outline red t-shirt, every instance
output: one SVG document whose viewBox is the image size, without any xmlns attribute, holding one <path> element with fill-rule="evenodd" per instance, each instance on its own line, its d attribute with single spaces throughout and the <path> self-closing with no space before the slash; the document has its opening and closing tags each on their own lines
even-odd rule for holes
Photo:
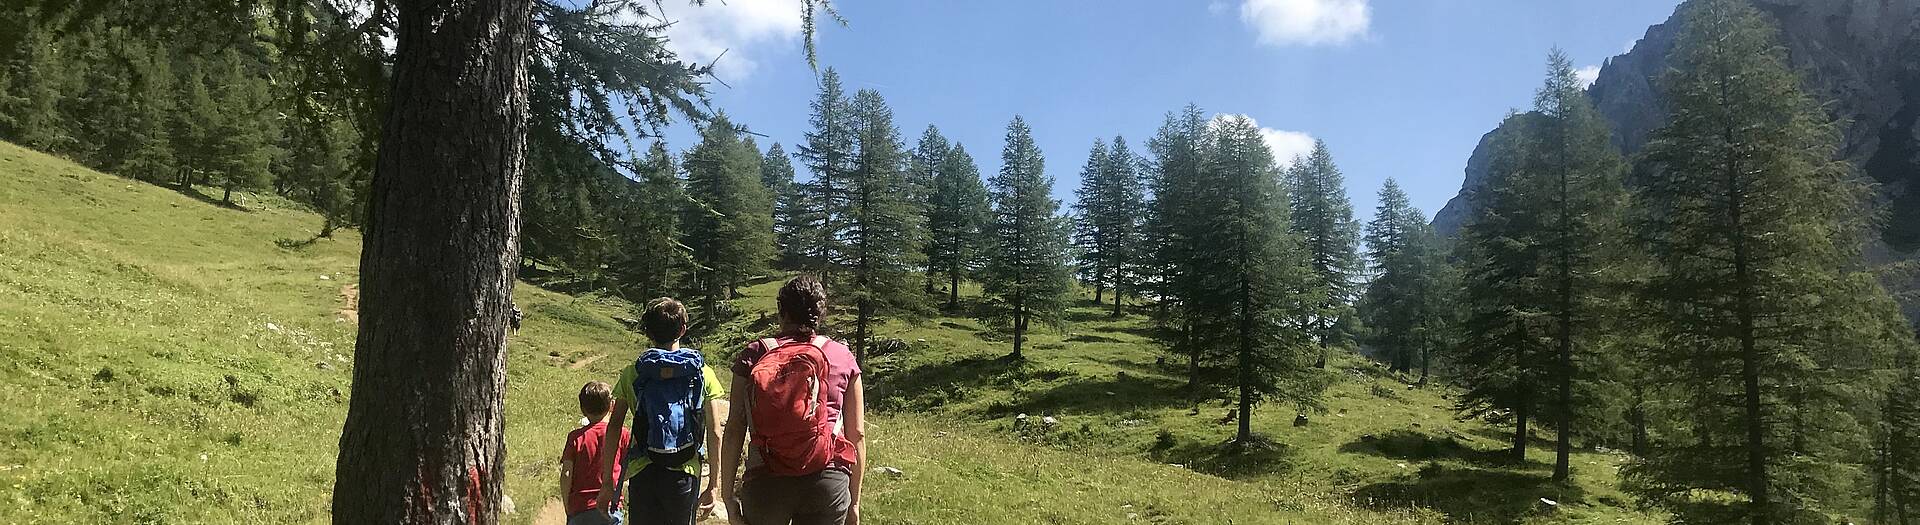
<svg viewBox="0 0 1920 525">
<path fill-rule="evenodd" d="M 856 359 L 846 344 L 829 339 L 823 347 L 828 367 L 824 397 L 823 412 L 838 428 L 845 398 L 853 378 L 862 375 Z M 736 356 L 732 368 L 734 375 L 743 377 L 749 376 L 753 367 L 768 349 L 763 347 L 759 340 L 748 344 L 746 349 Z M 857 461 L 857 451 L 841 440 L 842 447 L 829 464 L 829 468 L 851 473 L 852 465 Z M 749 446 L 746 474 L 748 478 L 758 477 L 764 470 L 757 451 Z M 776 341 L 776 345 L 793 340 L 784 338 Z"/>
<path fill-rule="evenodd" d="M 596 422 L 570 432 L 561 456 L 562 461 L 571 460 L 573 467 L 565 502 L 566 512 L 569 516 L 595 508 L 601 488 L 600 474 L 602 462 L 601 449 L 606 430 L 606 422 Z M 623 426 L 621 434 L 619 449 L 615 450 L 614 479 L 620 479 L 620 457 L 628 447 L 631 433 Z"/>
</svg>

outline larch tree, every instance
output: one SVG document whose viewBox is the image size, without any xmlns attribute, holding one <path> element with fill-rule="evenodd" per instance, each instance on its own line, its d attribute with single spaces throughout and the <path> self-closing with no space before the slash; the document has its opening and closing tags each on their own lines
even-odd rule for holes
<svg viewBox="0 0 1920 525">
<path fill-rule="evenodd" d="M 1194 342 L 1194 316 L 1187 311 L 1205 276 L 1198 268 L 1204 251 L 1205 220 L 1209 212 L 1197 199 L 1196 189 L 1207 162 L 1205 157 L 1207 120 L 1200 108 L 1190 104 L 1178 113 L 1170 112 L 1147 145 L 1152 158 L 1147 167 L 1147 185 L 1152 197 L 1146 206 L 1141 236 L 1147 248 L 1142 258 L 1144 289 L 1155 297 L 1160 313 L 1154 317 L 1175 335 L 1167 346 L 1173 354 L 1188 360 L 1188 390 L 1198 391 L 1206 382 L 1207 361 L 1206 348 Z"/>
<path fill-rule="evenodd" d="M 854 339 L 857 359 L 864 362 L 875 318 L 884 313 L 914 313 L 924 309 L 925 298 L 914 287 L 917 270 L 925 264 L 924 244 L 924 217 L 913 199 L 913 190 L 905 172 L 907 152 L 893 123 L 892 111 L 877 91 L 861 89 L 850 102 L 855 140 L 854 168 L 846 178 L 846 228 L 845 283 L 839 287 L 840 300 L 856 306 Z"/>
<path fill-rule="evenodd" d="M 804 235 L 808 230 L 809 211 L 802 188 L 796 182 L 796 173 L 789 155 L 778 142 L 768 148 L 761 162 L 762 183 L 768 190 L 773 199 L 773 226 L 777 265 L 782 268 L 791 269 L 799 267 L 807 256 L 807 247 L 810 242 Z"/>
<path fill-rule="evenodd" d="M 1882 402 L 1883 411 L 1876 439 L 1876 458 L 1872 465 L 1874 476 L 1874 504 L 1873 515 L 1875 522 L 1896 525 L 1920 525 L 1920 356 L 1910 350 L 1902 356 L 1894 369 L 1896 375 Z"/>
<path fill-rule="evenodd" d="M 636 169 L 637 181 L 623 186 L 627 204 L 619 209 L 619 234 L 625 241 L 622 253 L 616 260 L 615 271 L 622 274 L 619 280 L 629 288 L 626 297 L 649 298 L 675 293 L 675 277 L 692 268 L 692 254 L 682 240 L 682 222 L 685 211 L 694 204 L 688 197 L 672 155 L 661 142 L 655 142 Z"/>
<path fill-rule="evenodd" d="M 1122 313 L 1122 288 L 1133 285 L 1133 276 L 1140 251 L 1142 219 L 1145 209 L 1143 186 L 1138 168 L 1139 160 L 1126 145 L 1124 138 L 1117 135 L 1109 145 L 1096 141 L 1095 148 L 1099 154 L 1091 154 L 1082 178 L 1082 186 L 1076 193 L 1079 218 L 1077 237 L 1082 246 L 1082 272 L 1095 288 L 1095 303 L 1100 302 L 1103 291 L 1110 287 L 1114 293 L 1114 316 Z"/>
<path fill-rule="evenodd" d="M 812 177 L 801 187 L 802 203 L 806 211 L 806 218 L 793 234 L 796 241 L 803 242 L 805 256 L 800 266 L 804 269 L 829 275 L 844 262 L 845 241 L 841 235 L 845 228 L 846 219 L 843 215 L 847 198 L 846 181 L 854 167 L 856 131 L 853 112 L 836 71 L 830 67 L 820 73 L 820 89 L 811 104 L 810 131 L 806 132 L 796 155 L 810 171 Z"/>
<path fill-rule="evenodd" d="M 907 185 L 910 191 L 909 198 L 923 216 L 923 226 L 930 231 L 932 224 L 932 199 L 939 171 L 952 146 L 935 125 L 928 125 L 911 153 L 906 171 Z M 941 272 L 930 264 L 925 267 L 924 292 L 929 296 L 935 292 L 936 281 L 940 280 Z M 934 256 L 932 243 L 925 243 L 923 249 L 929 262 Z"/>
<path fill-rule="evenodd" d="M 1106 168 L 1103 173 L 1103 200 L 1108 203 L 1103 212 L 1105 227 L 1112 232 L 1105 237 L 1110 246 L 1105 250 L 1109 266 L 1109 278 L 1113 293 L 1113 317 L 1123 316 L 1123 295 L 1127 290 L 1139 288 L 1137 275 L 1144 250 L 1140 246 L 1144 238 L 1141 231 L 1146 208 L 1144 181 L 1140 172 L 1141 160 L 1127 145 L 1123 136 L 1115 136 L 1109 145 Z"/>
<path fill-rule="evenodd" d="M 1310 265 L 1314 270 L 1314 285 L 1322 294 L 1318 311 L 1306 321 L 1320 348 L 1321 355 L 1314 366 L 1325 368 L 1328 348 L 1349 335 L 1343 333 L 1343 319 L 1351 315 L 1351 304 L 1356 286 L 1355 278 L 1360 269 L 1358 254 L 1359 225 L 1353 216 L 1352 206 L 1345 192 L 1344 179 L 1324 141 L 1316 141 L 1312 151 L 1288 171 L 1291 184 L 1292 227 L 1302 238 Z"/>
<path fill-rule="evenodd" d="M 1524 461 L 1531 434 L 1528 428 L 1539 404 L 1539 386 L 1545 383 L 1545 320 L 1548 316 L 1542 305 L 1550 304 L 1554 296 L 1540 284 L 1537 273 L 1545 264 L 1544 247 L 1534 236 L 1547 229 L 1546 217 L 1534 208 L 1548 197 L 1539 177 L 1531 177 L 1521 170 L 1541 115 L 1531 113 L 1509 116 L 1500 127 L 1510 132 L 1492 135 L 1486 184 L 1471 190 L 1471 199 L 1482 204 L 1463 227 L 1455 249 L 1462 268 L 1463 310 L 1457 344 L 1452 361 L 1459 380 L 1466 388 L 1456 403 L 1465 416 L 1486 416 L 1513 424 L 1511 460 Z"/>
<path fill-rule="evenodd" d="M 1866 227 L 1862 212 L 1870 191 L 1843 161 L 1835 160 L 1840 137 L 1819 103 L 1801 88 L 1801 78 L 1788 62 L 1772 22 L 1750 3 L 1734 0 L 1703 0 L 1686 4 L 1670 68 L 1662 83 L 1670 114 L 1643 151 L 1651 174 L 1637 181 L 1636 231 L 1655 262 L 1644 293 L 1661 307 L 1655 359 L 1676 365 L 1658 368 L 1659 380 L 1674 385 L 1686 414 L 1685 432 L 1654 436 L 1647 457 L 1626 473 L 1648 496 L 1667 501 L 1705 490 L 1736 495 L 1677 507 L 1685 518 L 1764 525 L 1827 522 L 1827 512 L 1865 492 L 1852 486 L 1857 471 L 1845 467 L 1870 434 L 1861 423 L 1875 416 L 1858 412 L 1885 384 L 1872 370 L 1885 368 L 1897 345 L 1912 340 L 1888 334 L 1910 334 L 1886 292 L 1859 262 Z"/>
<path fill-rule="evenodd" d="M 274 156 L 272 141 L 277 132 L 271 127 L 276 121 L 268 115 L 270 99 L 264 79 L 254 76 L 237 52 L 229 51 L 218 61 L 210 78 L 215 81 L 214 100 L 220 109 L 209 132 L 211 151 L 203 168 L 209 171 L 211 182 L 223 189 L 222 202 L 232 206 L 232 195 L 235 189 L 249 190 L 265 188 L 271 180 L 269 168 Z"/>
<path fill-rule="evenodd" d="M 1076 249 L 1076 272 L 1081 282 L 1093 285 L 1095 292 L 1095 302 L 1100 303 L 1107 286 L 1107 253 L 1103 250 L 1109 245 L 1102 236 L 1109 232 L 1099 227 L 1098 211 L 1102 204 L 1099 192 L 1102 177 L 1106 171 L 1108 153 L 1104 140 L 1096 137 L 1080 176 L 1081 185 L 1075 192 L 1072 242 Z"/>
<path fill-rule="evenodd" d="M 1414 338 L 1415 327 L 1418 322 L 1415 312 L 1421 304 L 1421 299 L 1414 291 L 1423 276 L 1413 270 L 1416 259 L 1403 256 L 1417 240 L 1418 230 L 1426 222 L 1394 179 L 1388 178 L 1378 193 L 1379 204 L 1372 219 L 1365 227 L 1368 269 L 1372 276 L 1355 308 L 1372 335 L 1371 341 L 1384 351 L 1390 371 L 1402 373 L 1411 371 L 1419 348 Z"/>
<path fill-rule="evenodd" d="M 947 309 L 957 308 L 961 280 L 976 273 L 993 243 L 989 228 L 993 217 L 987 190 L 980 177 L 978 166 L 962 145 L 955 144 L 950 152 L 944 155 L 935 176 L 928 206 L 928 265 L 943 276 L 948 285 Z"/>
<path fill-rule="evenodd" d="M 1045 174 L 1043 158 L 1024 119 L 1016 116 L 1008 126 L 1000 171 L 988 181 L 994 218 L 990 226 L 995 243 L 983 274 L 985 291 L 1010 318 L 1013 337 L 1012 359 L 1021 360 L 1027 333 L 1034 321 L 1048 322 L 1057 319 L 1064 309 L 1072 285 L 1068 257 L 1070 227 L 1058 216 L 1059 202 L 1051 197 L 1052 178 Z"/>
<path fill-rule="evenodd" d="M 760 152 L 744 139 L 725 114 L 715 116 L 703 130 L 701 142 L 685 154 L 682 164 L 687 178 L 687 192 L 692 202 L 685 214 L 683 236 L 698 268 L 696 274 L 705 317 L 717 321 L 719 301 L 732 298 L 739 284 L 748 278 L 765 272 L 772 257 L 772 201 L 761 181 Z"/>
<path fill-rule="evenodd" d="M 1299 407 L 1313 406 L 1320 392 L 1319 374 L 1310 367 L 1311 342 L 1293 322 L 1310 316 L 1315 307 L 1310 286 L 1312 276 L 1298 238 L 1289 227 L 1287 201 L 1276 166 L 1256 124 L 1244 116 L 1223 116 L 1213 121 L 1208 137 L 1207 162 L 1193 191 L 1197 202 L 1208 210 L 1202 241 L 1207 253 L 1195 267 L 1205 275 L 1188 305 L 1196 321 L 1195 344 L 1215 348 L 1218 353 L 1231 356 L 1238 406 L 1236 445 L 1252 444 L 1251 416 L 1255 403 L 1272 400 L 1288 401 Z"/>
<path fill-rule="evenodd" d="M 1617 287 L 1609 284 L 1624 239 L 1619 227 L 1625 196 L 1622 181 L 1624 164 L 1611 142 L 1610 128 L 1594 107 L 1566 54 L 1555 48 L 1550 54 L 1545 82 L 1536 94 L 1534 111 L 1543 117 L 1530 130 L 1536 134 L 1520 168 L 1524 176 L 1543 178 L 1544 200 L 1533 203 L 1527 212 L 1548 214 L 1537 222 L 1544 227 L 1528 241 L 1542 244 L 1544 258 L 1535 273 L 1551 289 L 1552 301 L 1540 307 L 1552 317 L 1547 321 L 1554 347 L 1552 365 L 1545 369 L 1557 396 L 1551 407 L 1556 435 L 1554 481 L 1566 481 L 1570 475 L 1572 440 L 1580 407 L 1576 405 L 1576 383 L 1608 381 L 1598 370 L 1614 358 L 1603 354 L 1605 334 L 1599 330 L 1599 309 L 1594 305 Z"/>
</svg>

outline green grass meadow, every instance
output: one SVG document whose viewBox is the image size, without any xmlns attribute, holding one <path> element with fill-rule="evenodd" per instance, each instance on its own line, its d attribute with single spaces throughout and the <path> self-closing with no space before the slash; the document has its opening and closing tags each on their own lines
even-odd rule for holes
<svg viewBox="0 0 1920 525">
<path fill-rule="evenodd" d="M 359 238 L 353 230 L 315 240 L 318 218 L 279 198 L 246 193 L 236 209 L 199 195 L 99 173 L 0 142 L 0 490 L 0 523 L 326 523 L 338 433 L 347 405 L 350 388 Z M 868 357 L 873 465 L 898 468 L 901 475 L 871 474 L 863 517 L 876 524 L 1183 524 L 1662 523 L 1667 517 L 1640 510 L 1615 486 L 1623 455 L 1586 451 L 1576 455 L 1574 484 L 1552 484 L 1545 435 L 1527 464 L 1500 461 L 1506 438 L 1496 427 L 1456 419 L 1445 387 L 1412 388 L 1367 360 L 1343 351 L 1332 362 L 1325 410 L 1297 428 L 1290 406 L 1261 406 L 1252 425 L 1271 444 L 1236 452 L 1223 445 L 1234 431 L 1225 401 L 1186 395 L 1180 361 L 1162 353 L 1143 311 L 1117 318 L 1087 301 L 1069 311 L 1066 325 L 1033 335 L 1025 362 L 1007 362 L 1008 337 L 1001 329 L 964 316 L 884 321 L 877 336 L 905 341 L 905 350 Z M 641 346 L 621 321 L 631 306 L 605 299 L 568 296 L 523 283 L 515 293 L 527 322 L 510 344 L 507 411 L 509 523 L 528 523 L 543 501 L 557 494 L 554 459 L 566 432 L 578 423 L 574 393 L 585 380 L 610 380 Z M 769 327 L 774 281 L 748 287 L 734 305 L 742 312 L 699 346 L 718 359 Z"/>
</svg>

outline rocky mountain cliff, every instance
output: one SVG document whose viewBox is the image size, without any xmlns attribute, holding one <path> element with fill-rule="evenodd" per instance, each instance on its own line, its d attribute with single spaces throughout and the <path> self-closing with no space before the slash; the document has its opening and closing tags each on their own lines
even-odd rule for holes
<svg viewBox="0 0 1920 525">
<path fill-rule="evenodd" d="M 1802 71 L 1807 89 L 1826 101 L 1844 137 L 1840 154 L 1879 185 L 1881 197 L 1877 204 L 1886 221 L 1868 250 L 1872 263 L 1920 259 L 1920 126 L 1915 123 L 1920 114 L 1920 0 L 1753 0 L 1756 5 L 1776 18 L 1791 62 Z M 1666 104 L 1656 88 L 1684 20 L 1678 12 L 1664 23 L 1652 26 L 1628 53 L 1607 60 L 1589 92 L 1598 109 L 1612 124 L 1615 144 L 1631 156 L 1663 122 Z M 1433 224 L 1441 233 L 1451 235 L 1461 226 L 1475 204 L 1467 199 L 1465 191 L 1484 183 L 1489 140 L 1503 130 L 1497 129 L 1484 136 L 1466 166 L 1463 191 L 1437 212 Z M 1910 296 L 1905 301 L 1909 317 L 1920 321 L 1920 300 Z M 1920 290 L 1920 279 L 1901 287 Z"/>
</svg>

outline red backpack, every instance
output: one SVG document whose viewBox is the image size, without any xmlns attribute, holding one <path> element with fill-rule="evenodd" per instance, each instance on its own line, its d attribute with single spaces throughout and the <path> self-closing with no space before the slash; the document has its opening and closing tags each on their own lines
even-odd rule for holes
<svg viewBox="0 0 1920 525">
<path fill-rule="evenodd" d="M 768 472 L 781 476 L 798 476 L 812 474 L 826 469 L 837 452 L 839 438 L 833 420 L 826 415 L 825 404 L 829 366 L 824 349 L 826 337 L 816 336 L 811 341 L 792 341 L 776 345 L 775 339 L 760 340 L 764 353 L 750 370 L 751 387 L 748 420 L 752 444 L 760 453 Z"/>
</svg>

